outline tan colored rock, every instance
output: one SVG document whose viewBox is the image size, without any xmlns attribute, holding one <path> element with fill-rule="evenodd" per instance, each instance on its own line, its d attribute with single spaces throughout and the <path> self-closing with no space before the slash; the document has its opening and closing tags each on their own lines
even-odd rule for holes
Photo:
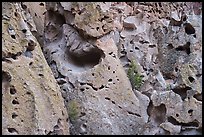
<svg viewBox="0 0 204 137">
<path fill-rule="evenodd" d="M 40 46 L 35 37 L 31 34 L 30 29 L 27 29 L 26 33 L 21 31 L 23 14 L 23 10 L 20 3 L 3 3 L 2 6 L 5 16 L 6 14 L 11 18 L 8 20 L 2 20 L 2 41 L 4 41 L 2 47 L 2 73 L 3 77 L 2 82 L 2 134 L 5 135 L 27 135 L 64 134 L 69 134 L 69 129 L 67 121 L 68 116 L 62 99 L 59 87 L 56 82 L 52 74 L 51 70 L 47 64 L 42 52 Z M 9 25 L 13 27 L 11 28 L 16 32 L 14 36 L 11 36 L 8 32 Z M 24 25 L 28 25 L 28 24 L 24 22 Z M 35 27 L 35 23 L 31 25 Z"/>
</svg>

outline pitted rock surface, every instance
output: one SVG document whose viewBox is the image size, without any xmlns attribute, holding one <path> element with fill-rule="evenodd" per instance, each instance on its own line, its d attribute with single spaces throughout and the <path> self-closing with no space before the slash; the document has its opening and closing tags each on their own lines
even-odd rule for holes
<svg viewBox="0 0 204 137">
<path fill-rule="evenodd" d="M 25 90 L 34 88 L 39 90 L 28 95 L 34 101 L 43 104 L 42 101 L 52 97 L 48 92 L 51 82 L 53 87 L 58 93 L 60 86 L 61 96 L 59 101 L 60 107 L 56 108 L 51 99 L 49 99 L 51 103 L 45 103 L 41 108 L 49 113 L 55 112 L 56 114 L 52 117 L 50 116 L 45 119 L 48 121 L 47 127 L 42 119 L 37 122 L 42 127 L 46 127 L 46 132 L 42 131 L 35 131 L 36 134 L 68 134 L 68 128 L 71 134 L 78 135 L 106 134 L 157 135 L 198 135 L 202 134 L 202 43 L 202 6 L 201 2 L 86 2 L 23 2 L 18 4 L 22 9 L 16 13 L 11 10 L 6 10 L 16 4 L 2 3 L 9 8 L 3 8 L 2 19 L 3 30 L 2 45 L 3 78 L 2 82 L 3 86 L 2 90 L 6 91 L 10 90 L 11 97 L 13 97 L 18 93 L 19 87 L 25 79 L 27 84 Z M 3 113 L 3 123 L 10 123 L 10 118 L 16 119 L 19 117 L 24 117 L 26 122 L 31 121 L 30 117 L 39 119 L 44 113 L 44 111 L 39 111 L 39 117 L 31 115 L 31 109 L 28 110 L 30 115 L 18 114 L 13 111 L 11 118 Z M 15 134 L 20 134 L 19 129 L 11 126 L 2 128 L 6 133 Z M 59 117 L 62 109 L 64 119 L 67 112 L 69 117 L 65 123 L 67 127 L 54 118 Z M 28 126 L 22 134 L 31 134 L 31 129 L 37 129 L 35 124 Z M 29 99 L 12 98 L 14 106 L 21 104 L 21 100 L 30 100 Z M 53 73 L 39 65 L 46 60 Z M 29 69 L 26 73 L 26 79 L 16 77 L 25 74 L 21 71 L 23 64 L 25 70 Z M 43 78 L 35 79 L 42 76 L 46 79 L 56 78 L 57 84 L 53 84 L 54 80 L 50 80 L 41 81 Z M 137 87 L 132 83 L 135 81 L 142 86 Z M 35 105 L 32 110 L 41 110 Z M 41 55 L 40 51 L 42 48 L 45 59 Z M 32 78 L 35 82 L 27 79 L 27 75 Z M 23 81 L 18 85 L 13 81 Z M 62 106 L 64 100 L 66 111 Z M 30 61 L 34 62 L 29 65 L 25 65 Z M 33 106 L 32 100 L 28 105 Z M 19 60 L 29 60 L 23 61 L 19 64 Z M 130 69 L 135 65 L 135 70 Z M 3 104 L 5 104 L 5 98 L 3 98 Z M 40 50 L 38 42 L 40 43 L 41 48 Z M 59 129 L 64 129 L 63 133 Z"/>
<path fill-rule="evenodd" d="M 69 134 L 69 131 L 67 121 L 68 117 L 64 103 L 60 91 L 60 89 L 55 80 L 51 70 L 48 65 L 44 57 L 36 38 L 31 34 L 31 29 L 26 21 L 24 17 L 23 7 L 18 3 L 2 3 L 3 14 L 9 16 L 9 20 L 2 19 L 2 39 L 3 43 L 2 50 L 2 135 L 28 135 L 35 134 L 33 135 L 58 134 Z M 12 30 L 12 31 L 16 33 L 8 33 Z M 35 28 L 35 24 L 32 24 L 34 28 Z"/>
</svg>

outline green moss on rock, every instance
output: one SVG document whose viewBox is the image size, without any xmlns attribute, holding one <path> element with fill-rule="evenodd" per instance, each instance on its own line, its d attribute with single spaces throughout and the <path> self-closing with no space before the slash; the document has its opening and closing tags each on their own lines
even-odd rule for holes
<svg viewBox="0 0 204 137">
<path fill-rule="evenodd" d="M 133 88 L 138 89 L 139 89 L 142 84 L 142 78 L 140 74 L 138 74 L 137 68 L 136 64 L 134 60 L 132 60 L 129 68 L 127 74 Z"/>
</svg>

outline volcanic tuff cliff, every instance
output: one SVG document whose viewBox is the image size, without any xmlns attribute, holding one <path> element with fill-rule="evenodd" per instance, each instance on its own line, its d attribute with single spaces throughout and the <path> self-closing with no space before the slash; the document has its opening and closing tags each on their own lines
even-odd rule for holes
<svg viewBox="0 0 204 137">
<path fill-rule="evenodd" d="M 14 3 L 3 2 L 2 7 L 2 120 L 2 134 L 75 134 L 79 135 L 102 134 L 125 134 L 140 135 L 169 134 L 190 135 L 202 134 L 202 8 L 201 3 L 183 2 L 112 2 L 28 2 Z"/>
</svg>

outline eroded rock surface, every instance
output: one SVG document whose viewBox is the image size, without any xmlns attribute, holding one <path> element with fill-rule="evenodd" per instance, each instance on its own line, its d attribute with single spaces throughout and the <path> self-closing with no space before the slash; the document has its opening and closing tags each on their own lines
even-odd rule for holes
<svg viewBox="0 0 204 137">
<path fill-rule="evenodd" d="M 9 90 L 12 95 L 16 94 L 17 85 L 12 83 L 13 78 L 17 79 L 14 72 L 20 71 L 23 64 L 26 66 L 27 62 L 32 61 L 31 65 L 23 68 L 32 67 L 31 71 L 27 72 L 33 77 L 43 77 L 39 72 L 43 71 L 44 78 L 50 74 L 45 74 L 44 68 L 37 64 L 43 60 L 40 51 L 39 45 L 34 37 L 29 35 L 34 35 L 40 43 L 45 57 L 61 90 L 61 94 L 66 107 L 69 118 L 66 123 L 69 127 L 61 126 L 66 129 L 63 134 L 69 129 L 71 134 L 83 135 L 96 134 L 113 134 L 172 135 L 195 135 L 202 134 L 202 32 L 202 10 L 201 3 L 197 2 L 87 2 L 42 2 L 35 3 L 24 2 L 20 4 L 26 16 L 21 20 L 15 22 L 20 22 L 21 30 L 24 34 L 18 33 L 15 24 L 3 25 L 9 29 L 2 32 L 3 35 L 7 34 L 9 37 L 2 37 L 3 49 L 2 53 L 3 65 L 3 91 Z M 53 96 L 47 95 L 47 90 L 50 89 L 49 84 L 49 80 L 43 83 L 44 90 L 40 89 L 41 85 L 35 87 L 42 91 L 38 100 L 40 101 Z M 12 14 L 10 10 L 3 10 L 2 21 L 10 19 Z M 53 123 L 47 126 L 55 131 L 50 134 L 58 134 L 59 125 L 53 129 Z M 15 134 L 18 129 L 11 127 L 8 131 Z M 18 105 L 20 99 L 14 99 L 14 104 Z M 21 46 L 15 46 L 17 40 L 22 43 Z M 7 71 L 12 65 L 15 68 L 11 72 Z M 34 98 L 36 92 L 32 92 L 30 97 Z M 12 117 L 17 118 L 21 115 L 12 114 Z M 51 123 L 57 120 L 46 119 Z M 59 111 L 54 117 L 61 116 Z M 23 60 L 21 65 L 16 61 Z M 29 16 L 28 12 L 33 16 L 33 20 Z M 3 115 L 5 123 L 7 115 Z M 60 90 L 55 85 L 55 91 Z M 53 112 L 47 107 L 49 113 Z M 26 79 L 27 83 L 33 83 Z M 59 103 L 63 104 L 61 98 Z M 26 39 L 19 41 L 26 36 Z M 39 81 L 43 78 L 34 80 Z M 17 13 L 13 16 L 19 16 Z M 46 73 L 50 71 L 46 69 Z M 37 127 L 33 125 L 29 127 Z"/>
<path fill-rule="evenodd" d="M 29 135 L 36 134 L 34 135 L 57 134 L 69 134 L 69 126 L 67 122 L 68 118 L 67 112 L 63 102 L 63 99 L 61 95 L 60 89 L 44 57 L 39 44 L 36 39 L 31 32 L 32 28 L 35 28 L 35 24 L 32 23 L 33 26 L 29 26 L 26 19 L 25 13 L 21 4 L 19 3 L 6 3 L 6 2 L 2 4 L 3 16 L 8 17 L 2 19 L 2 80 L 2 134 L 7 135 Z"/>
</svg>

